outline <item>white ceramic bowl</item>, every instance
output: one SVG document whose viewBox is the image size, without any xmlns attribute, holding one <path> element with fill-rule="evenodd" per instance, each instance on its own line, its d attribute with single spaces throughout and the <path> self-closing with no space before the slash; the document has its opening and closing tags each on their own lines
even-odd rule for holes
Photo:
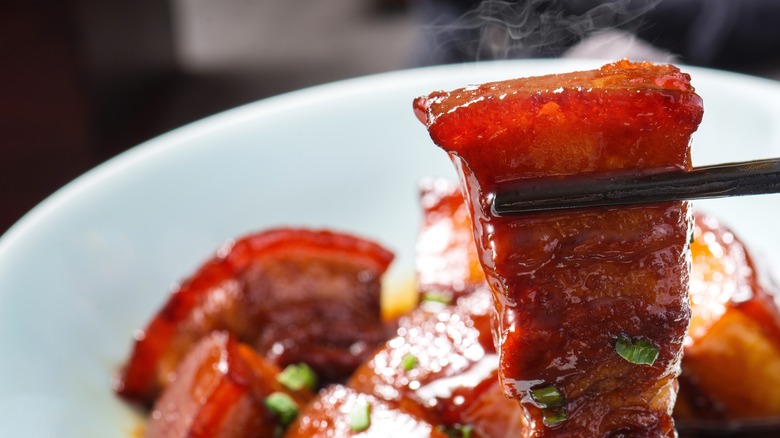
<svg viewBox="0 0 780 438">
<path fill-rule="evenodd" d="M 78 178 L 29 213 L 0 239 L 0 437 L 126 437 L 138 426 L 138 416 L 110 392 L 110 379 L 129 352 L 133 330 L 143 326 L 165 299 L 171 285 L 188 274 L 227 239 L 269 226 L 303 225 L 344 230 L 375 239 L 395 251 L 398 257 L 388 277 L 393 282 L 411 276 L 413 247 L 420 215 L 417 203 L 417 181 L 424 176 L 455 176 L 446 155 L 433 145 L 412 112 L 412 98 L 436 89 L 449 89 L 473 83 L 597 67 L 597 62 L 539 60 L 438 67 L 385 74 L 312 88 L 261 101 L 205 119 L 145 143 Z M 780 84 L 770 81 L 721 72 L 690 68 L 694 84 L 705 101 L 705 118 L 694 140 L 695 165 L 780 156 Z M 717 214 L 746 240 L 758 257 L 780 268 L 780 232 L 775 225 L 780 209 L 780 197 L 770 196 L 701 202 L 695 205 Z"/>
</svg>

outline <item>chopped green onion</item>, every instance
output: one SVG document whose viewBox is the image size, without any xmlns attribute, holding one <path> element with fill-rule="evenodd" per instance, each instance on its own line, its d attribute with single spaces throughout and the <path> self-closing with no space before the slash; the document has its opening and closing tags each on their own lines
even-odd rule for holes
<svg viewBox="0 0 780 438">
<path fill-rule="evenodd" d="M 286 367 L 277 377 L 277 381 L 292 391 L 298 391 L 304 388 L 306 388 L 312 391 L 316 389 L 317 383 L 317 377 L 313 370 L 305 363 L 300 363 L 298 364 L 292 364 Z"/>
<path fill-rule="evenodd" d="M 693 244 L 695 240 L 694 233 L 692 232 L 691 231 L 690 236 L 689 243 L 692 244 Z"/>
<path fill-rule="evenodd" d="M 410 371 L 417 366 L 418 362 L 417 357 L 410 353 L 406 353 L 401 360 L 401 364 L 402 368 L 406 371 Z"/>
<path fill-rule="evenodd" d="M 545 407 L 563 406 L 564 400 L 563 396 L 557 387 L 551 385 L 531 390 L 532 399 Z"/>
<path fill-rule="evenodd" d="M 274 392 L 267 397 L 264 402 L 265 406 L 274 414 L 278 417 L 283 425 L 286 425 L 293 421 L 298 414 L 299 408 L 296 402 L 287 394 L 280 392 Z"/>
<path fill-rule="evenodd" d="M 465 425 L 457 424 L 451 427 L 439 426 L 438 425 L 438 429 L 451 438 L 471 438 L 473 431 L 473 427 L 470 425 Z"/>
<path fill-rule="evenodd" d="M 642 339 L 636 338 L 632 339 L 625 335 L 619 335 L 615 345 L 615 351 L 623 358 L 631 363 L 643 365 L 652 365 L 658 357 L 659 352 L 659 348 Z"/>
<path fill-rule="evenodd" d="M 544 424 L 549 427 L 557 425 L 567 420 L 567 414 L 566 410 L 564 406 L 561 406 L 553 408 L 547 408 L 542 410 Z"/>
<path fill-rule="evenodd" d="M 423 297 L 423 301 L 428 302 L 436 302 L 448 305 L 452 303 L 452 297 L 450 294 L 436 291 L 429 291 L 424 293 Z"/>
<path fill-rule="evenodd" d="M 542 418 L 546 426 L 554 426 L 559 423 L 566 421 L 566 401 L 558 388 L 554 385 L 549 385 L 531 390 L 531 398 L 542 407 Z"/>
<path fill-rule="evenodd" d="M 542 406 L 543 420 L 548 427 L 553 426 L 567 420 L 567 414 L 564 396 L 556 386 L 552 385 L 531 389 L 531 395 L 534 401 Z"/>
<path fill-rule="evenodd" d="M 370 424 L 370 405 L 366 402 L 353 408 L 349 415 L 350 424 L 350 428 L 355 432 L 363 431 L 369 428 Z"/>
</svg>

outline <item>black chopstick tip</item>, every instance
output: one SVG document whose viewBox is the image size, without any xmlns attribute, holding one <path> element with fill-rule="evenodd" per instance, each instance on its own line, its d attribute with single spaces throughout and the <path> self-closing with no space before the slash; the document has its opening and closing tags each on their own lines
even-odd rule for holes
<svg viewBox="0 0 780 438">
<path fill-rule="evenodd" d="M 675 169 L 657 172 L 653 171 L 630 175 L 623 172 L 616 174 L 607 173 L 592 175 L 561 178 L 544 178 L 529 180 L 506 181 L 499 184 L 492 201 L 491 212 L 497 216 L 502 216 L 551 210 L 659 203 L 663 202 L 780 193 L 780 159 L 772 159 L 724 164 L 695 168 L 689 171 Z"/>
</svg>

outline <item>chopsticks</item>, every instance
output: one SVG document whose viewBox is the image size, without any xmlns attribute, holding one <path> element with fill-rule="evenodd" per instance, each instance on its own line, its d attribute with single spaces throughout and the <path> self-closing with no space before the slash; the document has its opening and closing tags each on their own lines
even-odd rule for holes
<svg viewBox="0 0 780 438">
<path fill-rule="evenodd" d="M 780 158 L 697 167 L 690 171 L 670 170 L 641 174 L 618 174 L 610 173 L 505 181 L 498 184 L 493 202 L 493 212 L 497 215 L 509 215 L 540 211 L 606 206 L 641 204 L 671 201 L 765 194 L 780 192 Z"/>
</svg>

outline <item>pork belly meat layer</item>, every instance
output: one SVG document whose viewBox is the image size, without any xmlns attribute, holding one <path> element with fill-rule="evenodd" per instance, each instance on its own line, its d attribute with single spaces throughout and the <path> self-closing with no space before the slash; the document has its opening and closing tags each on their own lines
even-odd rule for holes
<svg viewBox="0 0 780 438">
<path fill-rule="evenodd" d="M 185 357 L 177 368 L 176 378 L 168 385 L 156 403 L 145 434 L 146 438 L 244 438 L 272 436 L 285 425 L 278 416 L 265 405 L 268 397 L 281 394 L 297 406 L 303 406 L 314 397 L 306 388 L 292 392 L 276 380 L 280 369 L 258 356 L 250 347 L 238 343 L 235 339 L 225 332 L 214 332 L 200 340 Z"/>
<path fill-rule="evenodd" d="M 448 438 L 449 436 L 443 429 L 430 422 L 414 403 L 391 404 L 368 394 L 360 393 L 340 385 L 333 385 L 322 390 L 318 396 L 298 417 L 285 434 L 285 438 L 328 438 L 347 437 L 382 438 L 387 437 L 424 438 Z"/>
<path fill-rule="evenodd" d="M 697 213 L 695 217 L 694 238 L 691 249 L 693 263 L 690 290 L 692 317 L 682 368 L 680 397 L 675 407 L 675 417 L 679 420 L 728 419 L 729 420 L 780 416 L 780 313 L 775 297 L 776 292 L 767 286 L 746 248 L 734 233 L 712 216 Z"/>
<path fill-rule="evenodd" d="M 623 61 L 596 70 L 484 84 L 418 98 L 415 102 L 416 113 L 427 126 L 434 142 L 449 153 L 460 174 L 471 215 L 475 240 L 485 274 L 494 293 L 498 317 L 495 329 L 500 358 L 500 375 L 506 394 L 518 399 L 529 413 L 534 436 L 674 436 L 671 411 L 675 400 L 682 347 L 690 315 L 687 296 L 689 271 L 687 250 L 691 221 L 688 203 L 674 202 L 626 208 L 606 208 L 500 217 L 491 214 L 490 203 L 498 183 L 510 179 L 569 176 L 608 171 L 647 171 L 651 169 L 690 169 L 689 142 L 702 117 L 702 102 L 689 83 L 689 76 L 673 67 Z M 658 355 L 651 365 L 634 363 L 617 354 L 617 345 L 657 349 Z"/>
<path fill-rule="evenodd" d="M 477 253 L 472 233 L 469 213 L 457 182 L 446 179 L 425 179 L 420 185 L 420 201 L 423 213 L 423 223 L 415 247 L 415 262 L 418 285 L 422 300 L 427 293 L 435 293 L 454 302 L 476 291 L 489 290 Z"/>
<path fill-rule="evenodd" d="M 391 339 L 357 370 L 348 383 L 349 387 L 395 404 L 410 400 L 423 409 L 439 424 L 447 428 L 468 427 L 473 438 L 510 436 L 519 438 L 528 436 L 524 413 L 516 403 L 504 395 L 498 380 L 498 360 L 490 333 L 491 299 L 489 292 L 482 290 L 460 298 L 456 306 L 429 301 L 400 320 L 397 336 Z"/>
<path fill-rule="evenodd" d="M 117 382 L 116 392 L 130 400 L 149 404 L 169 382 L 178 363 L 199 339 L 216 330 L 224 330 L 235 336 L 239 341 L 250 345 L 265 357 L 280 366 L 303 362 L 313 368 L 324 383 L 346 379 L 394 331 L 382 322 L 380 312 L 380 278 L 393 258 L 391 253 L 375 243 L 342 233 L 303 229 L 271 229 L 238 239 L 220 250 L 172 293 L 167 302 L 137 338 L 132 354 Z"/>
</svg>

